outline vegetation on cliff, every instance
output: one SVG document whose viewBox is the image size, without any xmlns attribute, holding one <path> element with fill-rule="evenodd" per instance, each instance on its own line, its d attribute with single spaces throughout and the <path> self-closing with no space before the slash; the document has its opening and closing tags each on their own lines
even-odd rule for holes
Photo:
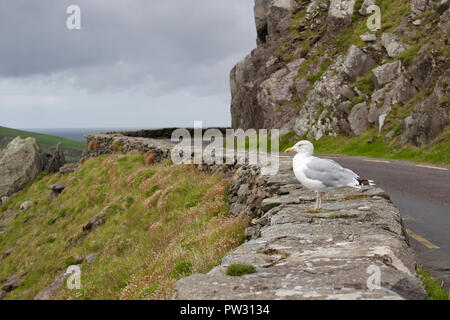
<svg viewBox="0 0 450 320">
<path fill-rule="evenodd" d="M 0 209 L 1 231 L 8 230 L 0 235 L 0 253 L 7 253 L 0 260 L 0 279 L 18 279 L 18 286 L 6 295 L 6 299 L 31 299 L 51 284 L 71 265 L 81 265 L 81 290 L 69 290 L 63 285 L 52 293 L 53 299 L 162 299 L 171 298 L 176 280 L 192 273 L 206 273 L 217 264 L 224 255 L 244 241 L 247 218 L 230 218 L 226 197 L 227 181 L 217 176 L 202 172 L 192 166 L 176 166 L 168 162 L 146 166 L 142 155 L 138 153 L 103 156 L 85 161 L 80 170 L 68 175 L 42 175 Z M 67 184 L 65 190 L 52 200 L 48 196 L 50 192 L 48 185 Z M 28 210 L 20 210 L 20 205 L 26 201 L 33 201 Z"/>
<path fill-rule="evenodd" d="M 232 70 L 231 77 L 233 126 L 245 128 L 281 128 L 284 134 L 281 149 L 299 139 L 307 139 L 316 143 L 318 152 L 369 156 L 429 162 L 450 163 L 449 154 L 449 71 L 450 52 L 447 34 L 450 26 L 448 1 L 396 0 L 314 1 L 296 0 L 285 6 L 275 1 L 267 2 L 257 1 L 255 5 L 264 6 L 265 10 L 259 8 L 256 12 L 265 12 L 257 18 L 258 47 Z M 381 13 L 381 28 L 374 33 L 369 29 L 367 23 L 372 13 L 364 10 L 371 4 L 378 5 Z"/>
</svg>

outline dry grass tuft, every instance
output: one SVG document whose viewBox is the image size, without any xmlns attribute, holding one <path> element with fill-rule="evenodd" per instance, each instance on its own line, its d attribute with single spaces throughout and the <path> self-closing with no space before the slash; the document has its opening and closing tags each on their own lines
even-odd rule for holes
<svg viewBox="0 0 450 320">
<path fill-rule="evenodd" d="M 229 218 L 229 209 L 225 200 L 228 182 L 217 176 L 204 173 L 193 166 L 176 166 L 169 163 L 153 164 L 150 168 L 145 165 L 143 155 L 136 153 L 124 155 L 120 153 L 86 160 L 78 172 L 63 176 L 55 175 L 45 176 L 30 184 L 25 191 L 15 197 L 2 208 L 2 212 L 12 209 L 19 213 L 19 217 L 10 223 L 14 231 L 4 234 L 0 243 L 0 253 L 14 247 L 12 254 L 1 262 L 0 280 L 16 273 L 30 263 L 37 266 L 28 270 L 20 287 L 6 297 L 13 298 L 24 291 L 23 299 L 31 299 L 41 290 L 50 284 L 65 267 L 66 261 L 81 260 L 94 252 L 99 254 L 94 264 L 82 263 L 82 291 L 72 291 L 62 288 L 55 294 L 54 299 L 168 299 L 172 297 L 176 281 L 192 273 L 206 273 L 219 263 L 224 255 L 242 243 L 248 221 L 246 217 Z M 28 222 L 24 222 L 27 217 L 17 209 L 26 200 L 35 201 L 33 212 L 46 212 L 37 216 Z M 68 183 L 66 191 L 52 201 L 45 200 L 48 193 L 48 184 Z M 106 222 L 91 232 L 82 232 L 83 227 L 88 221 L 101 212 L 105 214 Z"/>
<path fill-rule="evenodd" d="M 153 152 L 149 151 L 144 155 L 144 162 L 146 166 L 150 166 L 154 164 L 155 162 L 155 154 L 154 156 Z"/>
<path fill-rule="evenodd" d="M 95 140 L 91 140 L 88 145 L 88 149 L 89 151 L 96 150 L 100 149 L 100 141 L 97 139 L 93 139 Z"/>
</svg>

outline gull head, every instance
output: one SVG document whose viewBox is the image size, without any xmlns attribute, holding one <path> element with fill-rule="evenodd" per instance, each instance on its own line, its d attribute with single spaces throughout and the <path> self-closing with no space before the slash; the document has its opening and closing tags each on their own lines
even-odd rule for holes
<svg viewBox="0 0 450 320">
<path fill-rule="evenodd" d="M 312 143 L 308 141 L 304 140 L 303 140 L 294 145 L 292 148 L 288 148 L 285 152 L 295 152 L 298 154 L 303 154 L 308 156 L 312 156 L 314 152 L 314 147 Z"/>
</svg>

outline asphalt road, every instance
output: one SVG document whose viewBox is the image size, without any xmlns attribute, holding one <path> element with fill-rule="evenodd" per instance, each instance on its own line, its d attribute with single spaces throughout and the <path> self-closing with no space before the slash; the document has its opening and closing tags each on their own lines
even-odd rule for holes
<svg viewBox="0 0 450 320">
<path fill-rule="evenodd" d="M 400 210 L 412 246 L 416 252 L 418 262 L 424 266 L 438 281 L 443 282 L 447 290 L 450 290 L 450 166 L 423 164 L 401 161 L 350 157 L 334 155 L 322 155 L 336 161 L 345 167 L 351 169 L 364 178 L 373 180 L 390 195 L 391 199 Z"/>
</svg>

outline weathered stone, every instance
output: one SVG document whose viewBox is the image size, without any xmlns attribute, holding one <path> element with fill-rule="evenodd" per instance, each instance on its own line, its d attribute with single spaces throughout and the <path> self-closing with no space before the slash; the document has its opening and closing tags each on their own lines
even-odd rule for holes
<svg viewBox="0 0 450 320">
<path fill-rule="evenodd" d="M 56 149 L 47 162 L 44 167 L 44 171 L 47 173 L 54 173 L 59 172 L 60 168 L 64 166 L 65 162 L 65 158 L 63 148 L 61 143 L 58 143 Z"/>
<path fill-rule="evenodd" d="M 429 0 L 412 0 L 411 3 L 411 8 L 412 12 L 418 15 L 420 15 L 424 13 L 427 9 L 429 2 Z"/>
<path fill-rule="evenodd" d="M 56 278 L 50 285 L 46 287 L 37 294 L 34 298 L 34 300 L 50 300 L 56 292 L 64 283 L 65 278 L 69 275 L 67 271 L 62 273 L 58 276 Z"/>
<path fill-rule="evenodd" d="M 2 260 L 6 259 L 14 250 L 16 248 L 10 248 L 10 249 L 2 253 Z"/>
<path fill-rule="evenodd" d="M 5 197 L 1 197 L 0 201 L 0 205 L 3 205 L 7 203 L 10 199 L 9 197 L 3 196 Z"/>
<path fill-rule="evenodd" d="M 94 263 L 98 255 L 98 253 L 96 252 L 94 253 L 93 253 L 86 257 L 86 259 L 85 259 L 87 263 L 92 264 Z"/>
<path fill-rule="evenodd" d="M 437 9 L 435 10 L 441 15 L 446 11 L 450 8 L 449 7 L 450 1 L 448 0 L 441 0 L 441 1 Z"/>
<path fill-rule="evenodd" d="M 389 56 L 390 57 L 395 58 L 397 57 L 404 52 L 407 48 L 407 46 L 401 42 L 399 38 L 395 35 L 391 33 L 383 33 L 381 42 L 382 44 L 385 48 Z"/>
<path fill-rule="evenodd" d="M 66 164 L 59 169 L 59 173 L 61 174 L 65 174 L 72 173 L 76 171 L 80 168 L 81 164 L 79 163 L 68 163 L 70 164 Z"/>
<path fill-rule="evenodd" d="M 67 187 L 67 184 L 52 184 L 54 185 L 50 185 L 48 188 L 54 192 L 58 194 L 62 193 Z"/>
<path fill-rule="evenodd" d="M 6 292 L 10 292 L 16 289 L 20 286 L 21 282 L 21 280 L 19 279 L 12 279 L 8 281 L 7 282 L 7 283 L 2 286 L 1 289 L 2 290 Z"/>
<path fill-rule="evenodd" d="M 1 290 L 0 291 L 0 300 L 2 300 L 6 297 L 7 293 L 5 291 Z"/>
<path fill-rule="evenodd" d="M 367 16 L 371 14 L 372 13 L 369 9 L 369 7 L 375 5 L 375 0 L 364 0 L 364 1 L 359 11 L 360 14 L 364 16 Z"/>
<path fill-rule="evenodd" d="M 292 0 L 255 0 L 254 13 L 257 32 L 257 39 L 258 43 L 264 43 L 269 39 L 267 38 L 273 37 L 277 30 L 278 25 L 282 20 L 283 17 L 287 15 L 292 8 L 293 4 Z"/>
<path fill-rule="evenodd" d="M 101 213 L 95 216 L 91 219 L 89 221 L 84 227 L 83 225 L 83 231 L 87 231 L 89 232 L 94 230 L 99 227 L 105 223 L 106 223 L 106 218 L 104 214 L 105 213 Z"/>
<path fill-rule="evenodd" d="M 8 196 L 19 191 L 26 186 L 27 183 L 37 177 L 42 168 L 41 155 L 39 147 L 34 138 L 21 139 L 20 136 L 11 141 L 4 150 L 0 151 L 0 177 L 2 177 L 0 181 L 0 197 L 4 196 Z"/>
<path fill-rule="evenodd" d="M 347 99 L 349 100 L 353 99 L 356 95 L 354 91 L 348 86 L 344 86 L 339 90 L 339 94 L 343 96 Z"/>
<path fill-rule="evenodd" d="M 369 123 L 368 122 L 368 109 L 367 104 L 368 103 L 365 102 L 358 104 L 353 107 L 348 119 L 353 133 L 355 136 L 359 136 L 365 132 Z"/>
<path fill-rule="evenodd" d="M 361 40 L 365 42 L 375 42 L 377 39 L 376 34 L 371 33 L 369 34 L 364 34 L 360 36 Z"/>
<path fill-rule="evenodd" d="M 31 201 L 25 201 L 27 202 L 23 202 L 20 206 L 20 210 L 24 210 L 23 211 L 30 209 L 33 205 L 33 202 Z"/>
<path fill-rule="evenodd" d="M 366 54 L 360 49 L 353 44 L 349 49 L 344 59 L 345 72 L 351 77 L 353 81 L 354 81 L 363 76 L 370 70 L 376 66 L 376 62 L 368 55 Z"/>
<path fill-rule="evenodd" d="M 401 70 L 401 63 L 400 61 L 396 61 L 394 62 L 385 64 L 376 68 L 372 70 L 373 75 L 372 79 L 376 89 L 380 89 L 385 84 L 390 82 L 400 74 Z"/>
<path fill-rule="evenodd" d="M 333 35 L 337 34 L 350 23 L 353 15 L 355 0 L 331 0 L 331 1 L 328 13 L 328 32 Z"/>
</svg>

